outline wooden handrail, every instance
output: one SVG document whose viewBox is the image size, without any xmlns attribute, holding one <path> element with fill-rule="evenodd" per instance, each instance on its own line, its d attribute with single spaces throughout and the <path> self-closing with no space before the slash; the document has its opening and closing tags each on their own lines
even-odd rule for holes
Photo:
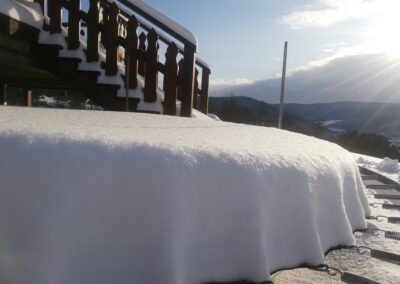
<svg viewBox="0 0 400 284">
<path fill-rule="evenodd" d="M 118 0 L 118 3 L 119 2 L 139 15 L 150 22 L 151 23 L 167 33 L 181 42 L 182 42 L 185 46 L 190 45 L 196 52 L 197 46 L 169 27 L 162 23 L 157 19 L 150 15 L 145 11 L 141 9 L 129 1 L 123 0 Z M 105 0 L 101 0 L 107 2 L 109 2 Z"/>
<path fill-rule="evenodd" d="M 203 61 L 196 59 L 196 45 L 131 3 L 124 0 L 118 1 L 133 11 L 131 15 L 119 9 L 117 2 L 111 3 L 105 0 L 89 0 L 89 10 L 86 12 L 79 9 L 81 0 L 49 0 L 48 14 L 50 21 L 49 31 L 53 33 L 61 32 L 61 8 L 68 9 L 68 49 L 75 49 L 79 47 L 79 31 L 81 25 L 87 27 L 87 62 L 98 61 L 99 45 L 98 36 L 101 32 L 101 41 L 106 51 L 106 61 L 104 65 L 106 75 L 116 75 L 118 70 L 117 64 L 118 58 L 118 46 L 124 47 L 125 53 L 125 60 L 130 59 L 125 65 L 129 64 L 129 88 L 134 90 L 137 86 L 137 74 L 144 76 L 144 101 L 153 103 L 157 98 L 157 72 L 164 73 L 164 89 L 165 95 L 164 114 L 175 114 L 176 110 L 173 106 L 177 98 L 181 100 L 181 116 L 191 116 L 193 107 L 207 113 L 208 109 L 208 89 L 210 69 Z M 158 41 L 162 42 L 167 45 L 166 61 L 163 65 L 158 59 Z M 155 25 L 155 29 L 137 18 L 134 13 Z M 183 47 L 179 46 L 175 41 L 157 30 L 163 31 L 173 38 L 181 42 Z M 176 60 L 178 52 L 183 56 L 182 62 L 178 65 Z M 201 74 L 201 88 L 199 89 L 197 74 Z M 137 36 L 137 31 L 139 27 L 146 32 Z M 201 73 L 194 67 L 196 66 L 202 69 Z M 200 103 L 197 102 L 200 94 Z"/>
</svg>

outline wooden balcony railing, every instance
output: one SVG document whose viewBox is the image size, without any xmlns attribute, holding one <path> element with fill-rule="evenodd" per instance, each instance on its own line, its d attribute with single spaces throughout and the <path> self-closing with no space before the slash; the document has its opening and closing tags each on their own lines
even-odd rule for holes
<svg viewBox="0 0 400 284">
<path fill-rule="evenodd" d="M 68 33 L 68 49 L 73 50 L 79 48 L 81 39 L 80 34 L 82 26 L 86 28 L 86 57 L 87 62 L 99 61 L 99 51 L 100 41 L 105 51 L 105 74 L 111 76 L 117 74 L 119 53 L 123 53 L 120 57 L 125 65 L 125 69 L 129 71 L 129 89 L 135 89 L 138 85 L 138 75 L 143 76 L 145 84 L 144 89 L 144 101 L 149 102 L 155 102 L 157 98 L 158 79 L 163 75 L 163 89 L 165 94 L 164 105 L 164 114 L 176 115 L 176 103 L 177 99 L 181 101 L 181 116 L 191 116 L 193 107 L 206 114 L 208 110 L 208 91 L 210 71 L 208 65 L 196 58 L 197 45 L 139 7 L 126 0 L 121 0 L 111 3 L 106 0 L 89 0 L 89 7 L 86 12 L 81 9 L 81 0 L 47 0 L 47 14 L 49 21 L 49 27 L 50 33 L 60 33 L 62 29 L 62 9 L 68 10 L 68 23 L 66 24 Z M 159 55 L 160 49 L 165 50 L 164 63 L 160 62 Z M 37 0 L 44 8 L 46 4 L 44 0 Z M 199 73 L 201 77 L 201 85 L 199 85 Z M 123 5 L 123 9 L 116 4 Z"/>
</svg>

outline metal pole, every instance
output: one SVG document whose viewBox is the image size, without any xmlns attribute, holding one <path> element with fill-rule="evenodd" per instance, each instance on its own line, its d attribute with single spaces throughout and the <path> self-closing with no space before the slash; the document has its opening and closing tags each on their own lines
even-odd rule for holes
<svg viewBox="0 0 400 284">
<path fill-rule="evenodd" d="M 32 90 L 28 90 L 27 93 L 27 105 L 28 107 L 32 107 Z"/>
<path fill-rule="evenodd" d="M 130 73 L 129 66 L 130 58 L 129 49 L 126 49 L 126 55 L 125 72 L 125 78 L 126 96 L 126 111 L 129 112 L 129 79 Z"/>
<path fill-rule="evenodd" d="M 4 106 L 7 106 L 7 86 L 8 88 L 7 84 L 4 84 Z"/>
<path fill-rule="evenodd" d="M 280 108 L 279 113 L 278 128 L 282 130 L 283 109 L 284 103 L 285 82 L 286 77 L 286 73 L 287 55 L 288 43 L 289 42 L 285 41 L 284 52 L 283 68 L 282 75 L 281 87 L 280 100 Z"/>
</svg>

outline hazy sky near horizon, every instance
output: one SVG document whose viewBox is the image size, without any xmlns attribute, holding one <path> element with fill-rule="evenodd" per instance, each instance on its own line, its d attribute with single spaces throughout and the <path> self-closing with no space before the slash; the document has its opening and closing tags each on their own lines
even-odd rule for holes
<svg viewBox="0 0 400 284">
<path fill-rule="evenodd" d="M 268 0 L 203 0 L 199 1 L 177 0 L 146 0 L 146 2 L 195 33 L 199 41 L 199 56 L 211 65 L 212 71 L 212 83 L 217 84 L 230 84 L 243 83 L 269 78 L 281 72 L 284 40 L 289 40 L 289 53 L 288 68 L 292 71 L 313 68 L 337 58 L 355 55 L 373 53 L 400 54 L 400 41 L 397 29 L 400 25 L 400 0 L 284 0 L 280 1 Z"/>
</svg>

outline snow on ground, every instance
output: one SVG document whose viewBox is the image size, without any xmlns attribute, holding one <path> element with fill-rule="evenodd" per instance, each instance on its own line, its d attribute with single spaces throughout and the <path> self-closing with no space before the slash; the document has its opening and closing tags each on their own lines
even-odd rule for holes
<svg viewBox="0 0 400 284">
<path fill-rule="evenodd" d="M 43 15 L 41 8 L 39 4 L 32 1 L 22 0 L 1 0 L 0 7 L 0 13 L 8 16 L 14 19 L 25 23 L 39 29 L 42 27 Z"/>
<path fill-rule="evenodd" d="M 133 113 L 99 112 L 8 107 L 0 107 L 0 279 L 2 283 L 161 283 L 194 284 L 212 281 L 230 281 L 244 279 L 259 282 L 270 279 L 270 273 L 284 267 L 293 267 L 303 263 L 316 265 L 324 262 L 324 252 L 332 246 L 354 244 L 353 230 L 367 227 L 364 216 L 370 213 L 359 172 L 351 154 L 335 144 L 302 135 L 276 129 L 206 120 Z"/>
</svg>

